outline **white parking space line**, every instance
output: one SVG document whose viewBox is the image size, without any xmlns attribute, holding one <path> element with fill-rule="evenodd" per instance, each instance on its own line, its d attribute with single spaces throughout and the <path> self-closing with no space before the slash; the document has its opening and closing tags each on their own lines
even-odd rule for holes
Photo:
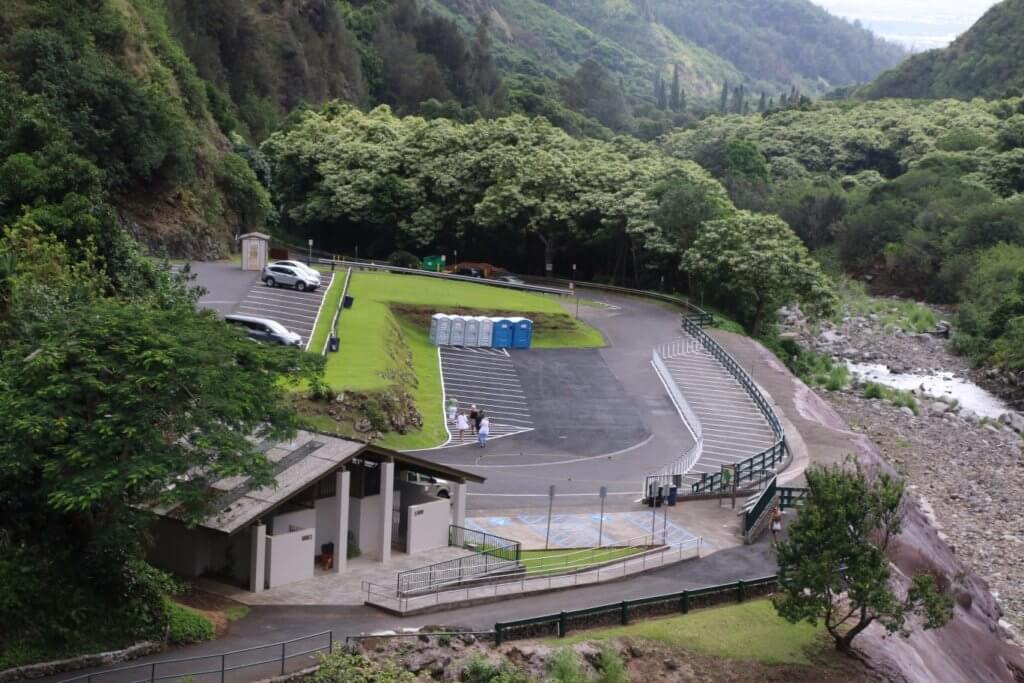
<svg viewBox="0 0 1024 683">
<path fill-rule="evenodd" d="M 261 282 L 254 282 L 244 297 L 236 304 L 234 313 L 275 320 L 302 337 L 304 344 L 308 345 L 309 339 L 312 335 L 319 315 L 322 311 L 324 298 L 333 281 L 334 274 L 322 274 L 321 286 L 311 292 L 301 292 L 291 289 L 268 287 Z"/>
<path fill-rule="evenodd" d="M 533 429 L 529 407 L 515 368 L 506 354 L 499 350 L 483 348 L 464 348 L 442 347 L 440 353 L 444 396 L 457 399 L 460 411 L 468 413 L 470 405 L 475 405 L 484 411 L 491 422 L 491 439 L 522 433 Z M 456 438 L 444 445 L 449 446 L 461 445 Z M 454 431 L 454 423 L 448 422 L 449 432 Z"/>
</svg>

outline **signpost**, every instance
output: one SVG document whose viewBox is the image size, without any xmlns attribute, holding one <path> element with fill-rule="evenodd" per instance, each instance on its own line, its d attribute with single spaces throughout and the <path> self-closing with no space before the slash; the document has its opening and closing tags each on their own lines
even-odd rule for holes
<svg viewBox="0 0 1024 683">
<path fill-rule="evenodd" d="M 599 539 L 598 548 L 600 548 L 602 544 L 603 534 L 603 522 L 605 502 L 607 494 L 607 486 L 601 486 L 599 492 L 600 500 L 601 504 L 600 507 L 599 530 Z"/>
<path fill-rule="evenodd" d="M 545 541 L 545 550 L 547 550 L 549 546 L 550 531 L 553 503 L 556 491 L 556 487 L 552 484 L 549 488 L 549 509 L 548 513 L 546 534 Z"/>
</svg>

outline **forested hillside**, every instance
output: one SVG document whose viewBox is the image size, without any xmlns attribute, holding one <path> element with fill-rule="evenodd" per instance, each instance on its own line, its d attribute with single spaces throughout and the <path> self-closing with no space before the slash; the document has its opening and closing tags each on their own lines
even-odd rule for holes
<svg viewBox="0 0 1024 683">
<path fill-rule="evenodd" d="M 1020 94 L 1024 87 L 1024 0 L 1003 0 L 988 11 L 978 22 L 946 48 L 915 55 L 897 68 L 884 73 L 861 93 L 867 97 L 953 98 L 968 99 L 975 97 L 998 97 L 1007 94 Z"/>
</svg>

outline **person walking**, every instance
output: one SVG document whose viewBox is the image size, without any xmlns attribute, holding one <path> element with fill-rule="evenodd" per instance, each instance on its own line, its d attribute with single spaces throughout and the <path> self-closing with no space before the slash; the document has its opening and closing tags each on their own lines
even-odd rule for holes
<svg viewBox="0 0 1024 683">
<path fill-rule="evenodd" d="M 485 447 L 486 442 L 489 435 L 489 418 L 483 415 L 477 431 L 478 433 L 478 441 L 481 448 Z"/>
<path fill-rule="evenodd" d="M 450 397 L 447 402 L 447 418 L 449 422 L 455 422 L 457 417 L 458 411 L 458 402 L 456 398 Z"/>
<path fill-rule="evenodd" d="M 459 411 L 456 418 L 456 428 L 458 431 L 460 444 L 464 441 L 464 432 L 470 428 L 469 420 L 464 412 Z"/>
<path fill-rule="evenodd" d="M 772 507 L 770 525 L 770 529 L 774 545 L 778 543 L 778 536 L 782 530 L 782 513 L 778 505 Z"/>
<path fill-rule="evenodd" d="M 482 413 L 475 404 L 472 404 L 469 416 L 469 421 L 472 426 L 474 433 L 478 433 L 480 424 L 482 417 Z"/>
</svg>

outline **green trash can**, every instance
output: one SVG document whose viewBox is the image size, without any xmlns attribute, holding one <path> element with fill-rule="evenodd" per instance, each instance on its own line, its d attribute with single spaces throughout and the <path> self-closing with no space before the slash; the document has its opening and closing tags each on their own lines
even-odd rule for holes
<svg viewBox="0 0 1024 683">
<path fill-rule="evenodd" d="M 436 255 L 438 256 L 428 256 L 423 259 L 422 269 L 426 271 L 435 272 L 442 272 L 444 268 L 446 260 L 444 256 Z"/>
</svg>

